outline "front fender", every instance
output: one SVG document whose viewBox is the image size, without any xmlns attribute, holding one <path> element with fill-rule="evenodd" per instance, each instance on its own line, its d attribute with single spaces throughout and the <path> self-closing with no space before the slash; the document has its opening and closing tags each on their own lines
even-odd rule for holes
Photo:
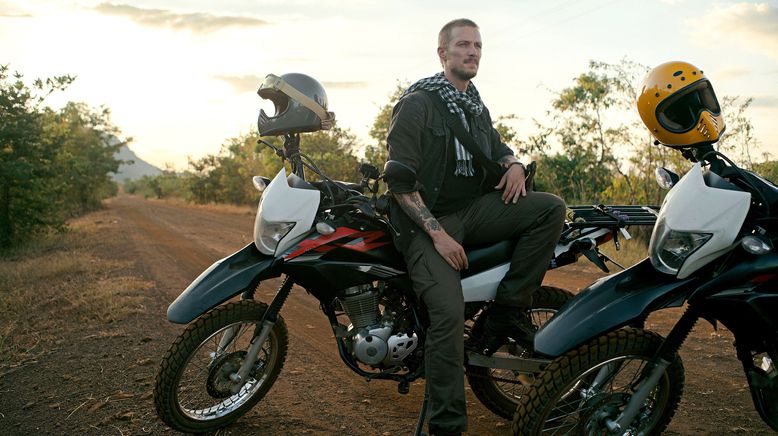
<svg viewBox="0 0 778 436">
<path fill-rule="evenodd" d="M 259 281 L 279 275 L 278 266 L 283 260 L 259 253 L 253 242 L 237 252 L 214 263 L 192 282 L 176 299 L 168 308 L 167 313 L 168 320 L 175 323 L 186 324 L 207 311 L 243 291 L 257 286 Z"/>
<path fill-rule="evenodd" d="M 661 308 L 682 305 L 686 292 L 691 291 L 695 278 L 680 279 L 656 271 L 652 266 L 650 260 L 646 259 L 621 272 L 602 278 L 583 290 L 556 313 L 536 334 L 534 345 L 537 352 L 546 356 L 557 357 L 607 332 L 629 324 L 650 312 Z"/>
</svg>

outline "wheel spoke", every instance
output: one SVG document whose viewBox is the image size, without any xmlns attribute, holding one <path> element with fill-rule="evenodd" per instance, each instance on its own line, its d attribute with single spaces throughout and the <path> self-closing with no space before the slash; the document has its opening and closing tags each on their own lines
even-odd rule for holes
<svg viewBox="0 0 778 436">
<path fill-rule="evenodd" d="M 468 366 L 466 370 L 471 389 L 478 399 L 493 412 L 498 415 L 509 419 L 513 417 L 519 402 L 526 395 L 535 379 L 536 374 L 507 370 L 493 369 L 481 367 Z M 572 294 L 564 290 L 547 286 L 542 286 L 535 295 L 532 308 L 528 313 L 530 320 L 535 326 L 539 327 L 546 323 L 566 301 L 572 298 Z M 497 356 L 524 358 L 532 356 L 532 351 L 524 349 L 521 345 L 512 341 L 497 351 Z M 477 335 L 481 333 L 486 318 L 478 316 L 472 324 L 466 324 L 466 330 L 469 336 Z"/>
<path fill-rule="evenodd" d="M 248 348 L 255 324 L 254 321 L 226 326 L 205 340 L 191 358 L 183 374 L 179 388 L 179 403 L 182 407 L 185 414 L 196 419 L 205 420 L 214 419 L 239 407 L 252 396 L 261 385 L 261 379 L 250 378 L 237 393 L 221 399 L 213 398 L 206 388 L 207 380 L 215 376 L 221 379 L 218 389 L 227 389 L 232 383 L 226 377 L 230 374 L 221 369 L 221 365 L 227 365 L 223 359 L 232 359 L 230 363 L 236 371 L 242 364 L 243 358 L 238 355 L 230 356 Z M 259 368 L 264 368 L 270 355 L 273 344 L 268 339 L 261 349 L 257 360 Z M 219 343 L 228 335 L 232 336 L 222 348 Z M 210 374 L 216 370 L 216 375 Z M 216 350 L 212 352 L 207 350 Z"/>
<path fill-rule="evenodd" d="M 544 390 L 530 389 L 522 399 L 514 424 L 530 432 L 541 432 L 545 434 L 600 434 L 609 433 L 604 422 L 617 419 L 631 399 L 658 347 L 662 340 L 658 335 L 641 330 L 625 328 L 611 333 L 555 360 L 542 375 Z M 633 421 L 624 431 L 630 434 L 652 434 L 661 432 L 667 425 L 679 403 L 683 380 L 683 370 L 680 359 L 675 359 L 641 405 L 641 409 Z"/>
</svg>

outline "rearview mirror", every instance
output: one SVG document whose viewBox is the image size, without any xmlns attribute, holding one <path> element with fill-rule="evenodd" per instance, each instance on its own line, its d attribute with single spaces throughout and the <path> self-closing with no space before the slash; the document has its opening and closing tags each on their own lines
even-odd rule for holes
<svg viewBox="0 0 778 436">
<path fill-rule="evenodd" d="M 655 170 L 655 176 L 658 184 L 661 188 L 669 190 L 679 181 L 680 177 L 673 172 L 663 167 L 657 167 Z"/>
</svg>

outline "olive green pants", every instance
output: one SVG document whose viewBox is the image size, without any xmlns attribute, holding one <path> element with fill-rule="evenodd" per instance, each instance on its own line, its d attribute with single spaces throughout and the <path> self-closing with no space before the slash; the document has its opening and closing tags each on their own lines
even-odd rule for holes
<svg viewBox="0 0 778 436">
<path fill-rule="evenodd" d="M 429 432 L 461 432 L 467 429 L 467 419 L 463 372 L 464 350 L 464 302 L 459 272 L 450 267 L 437 252 L 429 236 L 416 230 L 404 255 L 415 292 L 427 306 L 430 322 L 425 344 L 426 389 L 429 395 Z M 562 229 L 566 207 L 560 198 L 549 193 L 531 192 L 516 203 L 503 204 L 499 190 L 479 198 L 464 209 L 438 220 L 447 232 L 464 247 L 498 242 L 507 239 L 517 239 L 518 243 L 511 258 L 510 269 L 498 287 L 495 304 L 524 308 L 531 306 L 533 293 L 541 284 Z"/>
</svg>

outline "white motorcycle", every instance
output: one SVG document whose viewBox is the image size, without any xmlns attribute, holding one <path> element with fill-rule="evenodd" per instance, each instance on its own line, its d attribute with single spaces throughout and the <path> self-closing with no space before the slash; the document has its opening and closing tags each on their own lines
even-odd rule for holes
<svg viewBox="0 0 778 436">
<path fill-rule="evenodd" d="M 637 435 L 660 434 L 671 421 L 682 395 L 684 383 L 684 369 L 678 351 L 697 321 L 702 318 L 716 326 L 719 321 L 733 333 L 737 355 L 743 366 L 756 410 L 771 428 L 778 431 L 778 374 L 774 362 L 778 361 L 778 256 L 773 249 L 778 229 L 778 187 L 754 173 L 741 169 L 725 156 L 708 145 L 684 150 L 684 155 L 697 164 L 681 179 L 664 169 L 658 171 L 659 183 L 669 188 L 651 237 L 649 258 L 624 271 L 602 279 L 582 291 L 538 331 L 535 340 L 535 356 L 554 359 L 521 399 L 514 418 L 514 434 L 590 434 Z M 644 328 L 645 319 L 654 311 L 684 305 L 688 308 L 665 338 Z"/>
</svg>

